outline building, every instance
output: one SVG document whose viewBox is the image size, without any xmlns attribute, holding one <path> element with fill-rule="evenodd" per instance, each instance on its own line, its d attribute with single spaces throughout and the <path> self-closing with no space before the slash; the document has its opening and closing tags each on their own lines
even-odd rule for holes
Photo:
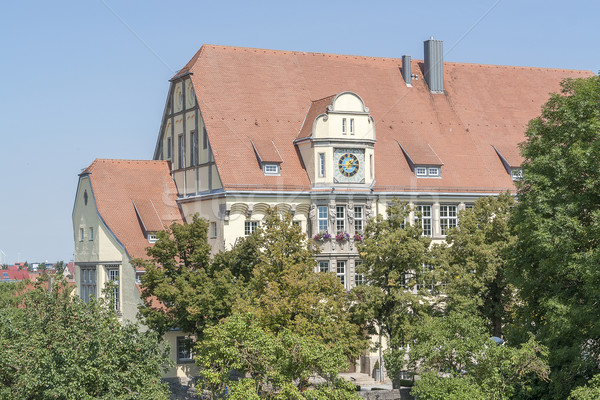
<svg viewBox="0 0 600 400">
<path fill-rule="evenodd" d="M 115 309 L 123 321 L 137 321 L 137 306 L 142 303 L 140 294 L 139 277 L 144 271 L 134 267 L 131 261 L 137 258 L 147 258 L 146 249 L 156 241 L 155 233 L 174 223 L 183 221 L 176 202 L 177 192 L 170 174 L 169 162 L 163 161 L 146 161 L 97 159 L 80 174 L 73 213 L 73 223 L 75 250 L 75 262 L 74 277 L 79 295 L 86 303 L 92 296 L 97 297 L 101 296 L 107 282 L 112 281 L 114 285 L 111 290 Z M 165 377 L 175 377 L 190 374 L 189 359 L 166 372 Z M 173 359 L 177 359 L 177 338 L 181 335 L 171 331 L 165 338 L 170 344 Z"/>
<path fill-rule="evenodd" d="M 230 248 L 239 237 L 253 233 L 261 224 L 268 207 L 292 214 L 294 222 L 321 246 L 317 269 L 335 273 L 348 290 L 362 281 L 355 268 L 360 261 L 355 247 L 369 218 L 384 213 L 392 198 L 398 197 L 416 206 L 425 235 L 442 242 L 448 229 L 457 225 L 458 211 L 472 205 L 477 198 L 515 190 L 514 181 L 520 177 L 521 158 L 518 149 L 529 120 L 538 115 L 550 92 L 558 92 L 562 79 L 592 76 L 591 71 L 582 71 L 443 62 L 442 42 L 434 39 L 424 41 L 424 60 L 366 57 L 204 45 L 176 75 L 172 77 L 152 161 L 97 160 L 81 174 L 74 213 L 76 279 L 82 299 L 97 291 L 104 281 L 119 276 L 120 311 L 127 320 L 135 317 L 128 309 L 140 301 L 134 280 L 144 271 L 135 271 L 130 264 L 131 257 L 144 257 L 143 249 L 152 243 L 153 232 L 165 225 L 165 221 L 188 220 L 197 213 L 209 222 L 209 239 L 214 252 Z"/>
</svg>

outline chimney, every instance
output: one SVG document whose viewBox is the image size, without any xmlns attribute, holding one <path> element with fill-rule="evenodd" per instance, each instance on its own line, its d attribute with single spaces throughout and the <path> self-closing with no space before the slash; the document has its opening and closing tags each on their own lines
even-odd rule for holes
<svg viewBox="0 0 600 400">
<path fill-rule="evenodd" d="M 430 39 L 424 42 L 424 77 L 426 82 L 429 87 L 431 93 L 438 94 L 444 94 L 443 79 L 443 41 L 439 40 L 434 40 L 432 36 Z"/>
<path fill-rule="evenodd" d="M 411 80 L 411 56 L 407 55 L 403 55 L 402 58 L 402 75 L 407 87 L 412 87 Z"/>
</svg>

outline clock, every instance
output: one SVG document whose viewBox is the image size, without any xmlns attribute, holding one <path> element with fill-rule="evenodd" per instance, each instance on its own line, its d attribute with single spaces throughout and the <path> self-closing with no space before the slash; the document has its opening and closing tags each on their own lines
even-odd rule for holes
<svg viewBox="0 0 600 400">
<path fill-rule="evenodd" d="M 334 166 L 334 183 L 364 183 L 364 161 L 365 157 L 364 153 L 364 149 L 348 148 L 336 148 L 334 151 L 334 159 L 336 163 Z"/>
<path fill-rule="evenodd" d="M 350 153 L 345 153 L 339 158 L 338 165 L 339 171 L 342 175 L 346 177 L 350 177 L 354 176 L 358 172 L 360 168 L 360 164 L 358 158 L 354 154 Z"/>
</svg>

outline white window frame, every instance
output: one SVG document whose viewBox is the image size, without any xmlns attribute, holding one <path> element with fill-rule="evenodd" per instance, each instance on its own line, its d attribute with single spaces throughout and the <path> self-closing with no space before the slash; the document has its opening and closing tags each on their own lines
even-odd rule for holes
<svg viewBox="0 0 600 400">
<path fill-rule="evenodd" d="M 319 272 L 326 273 L 330 272 L 329 266 L 329 262 L 328 260 L 326 261 L 320 261 L 318 262 Z"/>
<path fill-rule="evenodd" d="M 364 230 L 364 210 L 363 206 L 355 206 L 354 209 L 354 232 L 355 234 L 362 233 Z"/>
<path fill-rule="evenodd" d="M 417 283 L 416 288 L 418 290 L 422 289 L 426 289 L 429 291 L 433 290 L 434 283 L 433 281 L 433 277 L 431 274 L 433 270 L 433 266 L 423 263 L 421 268 L 422 268 L 421 278 L 420 282 Z M 428 276 L 432 279 L 429 281 L 423 279 L 427 276 Z"/>
<path fill-rule="evenodd" d="M 358 260 L 356 261 L 355 262 L 355 286 L 358 286 L 366 284 L 365 283 L 364 279 L 364 275 L 357 272 L 359 266 L 362 265 L 363 261 L 362 260 Z"/>
<path fill-rule="evenodd" d="M 217 238 L 217 223 L 215 222 L 210 222 L 209 231 L 210 229 L 210 238 L 213 239 Z"/>
<path fill-rule="evenodd" d="M 346 261 L 337 261 L 336 264 L 336 276 L 340 279 L 340 283 L 346 288 Z"/>
<path fill-rule="evenodd" d="M 419 165 L 420 166 L 415 166 L 414 170 L 417 177 L 426 177 L 437 178 L 441 176 L 441 169 L 439 166 L 435 166 Z"/>
<path fill-rule="evenodd" d="M 511 176 L 512 180 L 521 180 L 522 178 L 522 169 L 520 168 L 515 168 L 511 169 Z"/>
<path fill-rule="evenodd" d="M 421 224 L 422 232 L 422 236 L 432 237 L 432 206 L 427 204 L 418 204 L 415 208 L 415 221 L 417 221 Z M 420 216 L 416 215 L 416 213 L 420 213 Z"/>
<path fill-rule="evenodd" d="M 149 243 L 154 243 L 158 241 L 158 238 L 156 234 L 154 233 L 148 233 L 147 238 Z"/>
<path fill-rule="evenodd" d="M 415 167 L 415 170 L 416 176 L 427 176 L 427 168 L 425 167 Z"/>
<path fill-rule="evenodd" d="M 324 177 L 326 176 L 325 157 L 325 153 L 320 153 L 318 154 L 319 160 L 319 177 Z"/>
<path fill-rule="evenodd" d="M 194 355 L 193 354 L 193 350 L 192 346 L 193 342 L 191 338 L 183 336 L 178 336 L 176 340 L 176 358 L 178 364 L 188 363 L 192 363 Z"/>
<path fill-rule="evenodd" d="M 347 120 L 346 118 L 342 118 L 342 135 L 346 135 L 347 133 Z"/>
<path fill-rule="evenodd" d="M 249 236 L 255 232 L 258 228 L 258 221 L 245 221 L 244 228 L 244 236 Z"/>
<path fill-rule="evenodd" d="M 112 290 L 112 294 L 114 302 L 114 310 L 119 312 L 120 308 L 120 280 L 119 278 L 120 274 L 119 269 L 119 265 L 107 265 L 106 268 L 108 281 L 113 281 L 117 286 Z"/>
<path fill-rule="evenodd" d="M 318 231 L 321 232 L 328 232 L 328 206 L 318 206 L 317 209 L 317 219 Z"/>
<path fill-rule="evenodd" d="M 350 118 L 349 121 L 349 131 L 350 135 L 354 135 L 354 118 Z"/>
<path fill-rule="evenodd" d="M 439 167 L 428 167 L 428 171 L 427 172 L 428 176 L 434 176 L 436 177 L 440 175 L 439 172 Z"/>
<path fill-rule="evenodd" d="M 93 241 L 94 239 L 94 229 L 93 227 L 89 227 L 88 232 L 89 230 L 89 235 L 88 239 L 89 241 Z"/>
<path fill-rule="evenodd" d="M 449 229 L 457 226 L 458 222 L 458 205 L 453 205 L 445 204 L 440 206 L 440 231 L 442 236 L 446 236 Z"/>
<path fill-rule="evenodd" d="M 80 230 L 80 237 L 79 241 L 81 242 L 85 241 L 84 240 L 85 231 L 83 227 L 81 227 Z"/>
<path fill-rule="evenodd" d="M 345 232 L 346 224 L 345 225 L 346 215 L 346 207 L 344 206 L 336 206 L 336 232 Z"/>
<path fill-rule="evenodd" d="M 264 163 L 263 166 L 263 171 L 264 175 L 280 175 L 280 165 L 276 163 Z"/>
</svg>

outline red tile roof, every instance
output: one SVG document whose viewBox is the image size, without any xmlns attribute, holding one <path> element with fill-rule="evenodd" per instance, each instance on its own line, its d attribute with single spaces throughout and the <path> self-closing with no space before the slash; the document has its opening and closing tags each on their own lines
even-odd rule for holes
<svg viewBox="0 0 600 400">
<path fill-rule="evenodd" d="M 514 186 L 493 146 L 514 149 L 522 142 L 528 121 L 538 115 L 550 92 L 558 92 L 562 79 L 593 76 L 592 71 L 583 71 L 456 63 L 444 63 L 444 95 L 432 95 L 423 80 L 423 61 L 411 60 L 411 70 L 419 76 L 408 88 L 401 77 L 401 59 L 381 58 L 204 45 L 177 76 L 190 73 L 222 183 L 226 189 L 241 188 L 310 189 L 310 182 L 292 141 L 310 135 L 304 120 L 312 119 L 326 108 L 324 99 L 345 91 L 353 91 L 362 97 L 376 123 L 377 139 L 375 146 L 375 190 L 497 191 Z M 283 162 L 280 176 L 263 176 L 257 163 L 248 162 L 256 158 L 252 142 L 256 143 L 273 143 Z M 438 179 L 416 178 L 397 143 L 418 149 L 413 156 L 428 164 L 434 156 L 443 162 L 442 177 Z"/>
<path fill-rule="evenodd" d="M 176 203 L 177 191 L 173 180 L 171 179 L 168 161 L 115 160 L 103 159 L 97 159 L 81 174 L 89 176 L 98 212 L 101 217 L 111 231 L 123 245 L 131 258 L 146 258 L 146 248 L 150 246 L 142 224 L 147 224 L 146 231 L 155 231 L 174 222 L 183 222 L 180 210 Z M 134 203 L 141 212 L 142 222 L 138 217 Z"/>
</svg>

